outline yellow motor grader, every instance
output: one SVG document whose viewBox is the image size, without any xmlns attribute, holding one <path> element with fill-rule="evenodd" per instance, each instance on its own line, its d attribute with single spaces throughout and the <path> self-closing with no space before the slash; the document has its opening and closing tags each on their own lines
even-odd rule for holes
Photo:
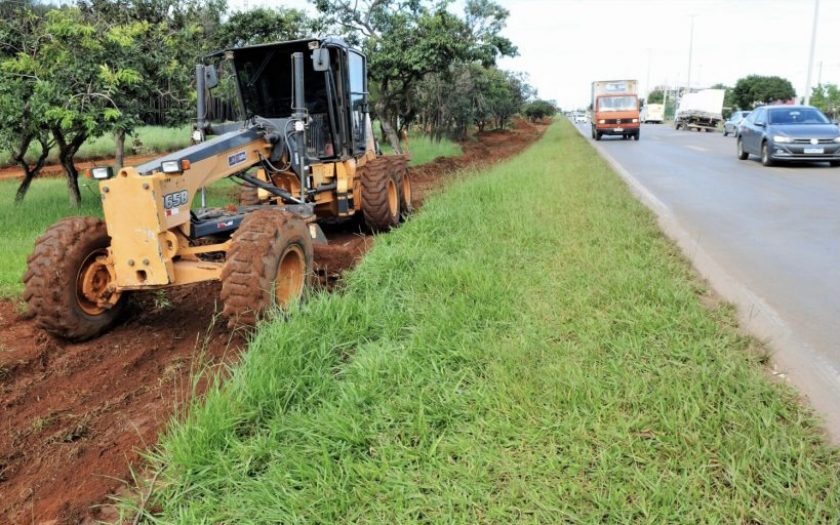
<svg viewBox="0 0 840 525">
<path fill-rule="evenodd" d="M 82 341 L 103 332 L 117 320 L 130 292 L 163 288 L 220 279 L 223 313 L 231 324 L 251 324 L 273 307 L 284 307 L 300 298 L 313 270 L 313 243 L 325 242 L 318 220 L 348 220 L 361 215 L 368 229 L 386 232 L 411 212 L 411 188 L 404 156 L 377 156 L 368 110 L 366 57 L 337 38 L 311 39 L 229 49 L 212 55 L 196 68 L 198 116 L 193 145 L 136 167 L 91 169 L 91 176 L 98 180 L 104 218 L 68 217 L 51 226 L 37 241 L 24 276 L 26 300 L 40 327 L 62 338 Z M 220 84 L 214 58 L 230 66 L 232 91 L 245 119 L 216 127 L 205 121 L 207 92 Z M 238 206 L 211 208 L 205 205 L 204 188 L 225 177 L 233 177 L 243 184 L 252 198 Z"/>
</svg>

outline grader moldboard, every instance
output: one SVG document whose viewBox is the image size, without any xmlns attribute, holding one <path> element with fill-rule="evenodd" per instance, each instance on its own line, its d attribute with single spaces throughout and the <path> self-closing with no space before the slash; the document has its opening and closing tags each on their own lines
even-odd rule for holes
<svg viewBox="0 0 840 525">
<path fill-rule="evenodd" d="M 24 275 L 25 298 L 40 328 L 69 340 L 86 340 L 104 331 L 118 319 L 130 293 L 220 279 L 223 311 L 230 325 L 251 324 L 275 306 L 283 308 L 300 298 L 312 273 L 313 243 L 326 242 L 318 220 L 349 220 L 361 214 L 368 228 L 381 232 L 393 228 L 411 212 L 411 188 L 404 156 L 377 156 L 367 105 L 366 57 L 339 39 L 323 38 L 237 48 L 216 53 L 196 68 L 198 115 L 193 145 L 134 168 L 93 168 L 90 173 L 98 182 L 105 220 L 87 217 L 70 217 L 55 223 L 38 239 Z M 216 127 L 205 122 L 206 90 L 216 88 L 220 77 L 210 58 L 220 58 L 232 65 L 235 94 L 247 118 L 242 122 Z M 248 201 L 234 210 L 205 207 L 204 188 L 227 176 L 242 181 Z M 205 134 L 221 133 L 205 141 Z M 201 206 L 192 207 L 198 194 Z"/>
</svg>

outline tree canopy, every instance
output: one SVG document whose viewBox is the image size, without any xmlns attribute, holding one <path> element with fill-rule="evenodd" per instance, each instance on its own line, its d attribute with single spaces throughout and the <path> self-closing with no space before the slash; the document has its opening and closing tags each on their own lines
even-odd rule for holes
<svg viewBox="0 0 840 525">
<path fill-rule="evenodd" d="M 770 76 L 750 75 L 746 77 L 738 80 L 733 90 L 733 102 L 738 107 L 744 109 L 751 109 L 759 105 L 788 100 L 795 97 L 796 93 L 790 81 L 777 76 Z"/>
</svg>

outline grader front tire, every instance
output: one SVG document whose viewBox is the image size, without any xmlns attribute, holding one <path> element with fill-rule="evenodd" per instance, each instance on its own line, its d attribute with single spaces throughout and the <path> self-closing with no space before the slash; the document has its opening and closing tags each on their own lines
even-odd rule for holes
<svg viewBox="0 0 840 525">
<path fill-rule="evenodd" d="M 312 272 L 313 260 L 313 247 L 308 227 L 302 219 L 285 210 L 266 208 L 248 214 L 232 238 L 232 242 L 221 276 L 222 287 L 220 296 L 223 304 L 223 314 L 229 319 L 228 324 L 231 328 L 241 325 L 252 326 L 273 307 L 285 308 L 302 297 L 308 279 Z"/>
<path fill-rule="evenodd" d="M 95 336 L 108 328 L 119 316 L 126 303 L 126 296 L 109 295 L 108 288 L 112 278 L 104 261 L 110 241 L 104 222 L 93 217 L 69 217 L 59 221 L 48 229 L 36 242 L 35 249 L 28 259 L 27 270 L 23 278 L 25 285 L 24 298 L 39 327 L 52 334 L 73 341 L 81 341 Z"/>
<path fill-rule="evenodd" d="M 384 157 L 379 157 L 369 162 L 362 167 L 360 176 L 362 189 L 361 195 L 363 216 L 367 226 L 374 232 L 385 232 L 396 226 L 400 218 L 400 208 L 399 183 L 390 160 Z"/>
</svg>

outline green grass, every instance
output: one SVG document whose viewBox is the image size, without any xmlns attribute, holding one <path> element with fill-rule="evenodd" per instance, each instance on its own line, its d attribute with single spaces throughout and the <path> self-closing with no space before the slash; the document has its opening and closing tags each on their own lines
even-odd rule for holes
<svg viewBox="0 0 840 525">
<path fill-rule="evenodd" d="M 410 166 L 417 166 L 429 163 L 439 157 L 449 157 L 458 156 L 463 153 L 462 149 L 460 145 L 450 140 L 445 138 L 438 143 L 426 135 L 411 133 L 409 139 Z M 392 154 L 393 150 L 386 141 L 380 144 L 384 154 Z"/>
<path fill-rule="evenodd" d="M 840 505 L 837 450 L 828 447 L 810 412 L 799 405 L 794 391 L 769 380 L 751 340 L 738 334 L 731 308 L 705 309 L 697 298 L 702 290 L 685 261 L 658 230 L 654 220 L 570 124 L 560 120 L 541 141 L 518 157 L 427 200 L 421 213 L 392 234 L 381 237 L 338 294 L 314 296 L 284 321 L 263 325 L 225 385 L 211 391 L 162 437 L 151 468 L 160 471 L 148 508 L 160 509 L 148 523 L 836 523 Z"/>
<path fill-rule="evenodd" d="M 180 127 L 172 128 L 156 126 L 139 126 L 134 134 L 126 138 L 126 155 L 142 155 L 167 152 L 188 146 L 190 142 L 191 126 L 186 125 Z M 80 149 L 76 157 L 78 161 L 89 159 L 114 157 L 115 151 L 115 144 L 113 135 L 107 134 L 87 141 Z M 0 166 L 6 166 L 14 164 L 8 152 L 0 151 Z M 34 160 L 41 150 L 40 145 L 34 144 L 30 148 L 27 157 Z M 53 163 L 57 162 L 57 149 L 53 148 L 47 160 Z"/>
<path fill-rule="evenodd" d="M 63 217 L 77 215 L 102 216 L 101 207 L 98 197 L 98 188 L 94 181 L 84 178 L 79 179 L 82 198 L 82 208 L 77 208 L 69 203 L 65 178 L 34 179 L 23 203 L 17 206 L 14 202 L 15 192 L 19 182 L 15 180 L 0 180 L 0 224 L 3 224 L 4 232 L 0 240 L 0 251 L 4 254 L 0 258 L 0 298 L 14 297 L 22 291 L 21 279 L 25 270 L 26 258 L 33 248 L 35 239 L 50 225 Z"/>
</svg>

